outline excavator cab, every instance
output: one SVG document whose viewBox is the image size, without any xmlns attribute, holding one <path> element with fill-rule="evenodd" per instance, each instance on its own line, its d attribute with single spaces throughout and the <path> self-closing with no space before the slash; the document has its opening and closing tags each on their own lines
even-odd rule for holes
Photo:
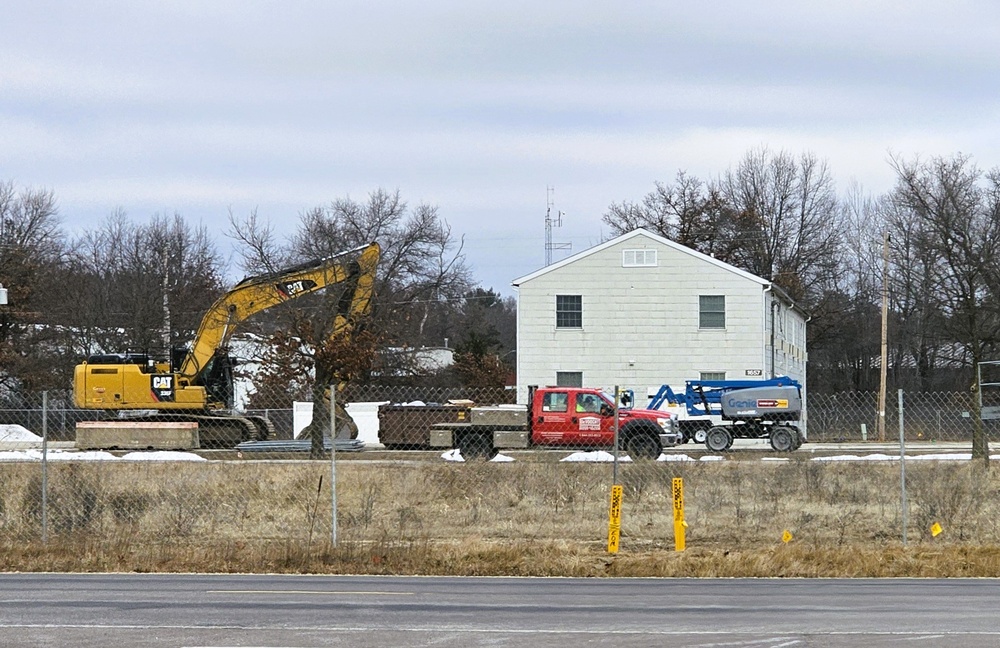
<svg viewBox="0 0 1000 648">
<path fill-rule="evenodd" d="M 205 370 L 203 380 L 207 398 L 219 404 L 222 409 L 232 410 L 234 406 L 234 369 L 237 364 L 236 359 L 230 356 L 227 348 L 217 350 Z"/>
</svg>

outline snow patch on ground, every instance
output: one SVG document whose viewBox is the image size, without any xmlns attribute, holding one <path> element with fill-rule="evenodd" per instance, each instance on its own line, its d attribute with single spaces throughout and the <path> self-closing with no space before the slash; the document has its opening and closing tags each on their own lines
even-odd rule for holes
<svg viewBox="0 0 1000 648">
<path fill-rule="evenodd" d="M 459 449 L 452 449 L 442 454 L 440 457 L 446 461 L 455 462 L 466 462 Z M 504 463 L 513 462 L 516 460 L 508 455 L 498 454 L 490 460 L 490 462 L 497 463 Z"/>
<path fill-rule="evenodd" d="M 14 424 L 4 424 L 0 426 L 0 442 L 41 442 L 43 438 L 31 432 L 22 426 Z"/>
<path fill-rule="evenodd" d="M 73 461 L 196 461 L 208 461 L 204 458 L 194 453 L 172 451 L 131 452 L 119 457 L 104 451 L 67 451 L 55 449 L 48 451 L 47 460 L 60 462 Z M 0 451 L 0 462 L 22 461 L 41 461 L 43 457 L 42 451 L 37 449 L 31 449 L 22 451 Z"/>
<path fill-rule="evenodd" d="M 576 452 L 562 459 L 561 462 L 596 462 L 601 463 L 614 461 L 614 455 L 605 451 L 592 451 L 590 452 Z M 623 455 L 619 455 L 618 462 L 632 462 L 631 456 Z"/>
<path fill-rule="evenodd" d="M 127 461 L 192 461 L 194 462 L 207 461 L 207 459 L 196 454 L 188 452 L 172 451 L 148 451 L 144 452 L 133 452 L 123 455 L 121 459 Z"/>
<path fill-rule="evenodd" d="M 915 461 L 968 461 L 972 459 L 971 453 L 956 452 L 952 453 L 914 454 L 905 456 L 906 462 Z M 899 455 L 888 455 L 876 453 L 874 454 L 861 456 L 857 455 L 839 455 L 823 457 L 814 457 L 811 461 L 822 461 L 826 462 L 837 461 L 899 461 Z M 1000 455 L 990 455 L 991 462 L 1000 459 Z"/>
<path fill-rule="evenodd" d="M 29 452 L 23 451 L 0 451 L 0 462 L 18 462 L 40 460 L 41 459 L 40 452 L 37 453 L 38 457 L 32 457 Z"/>
</svg>

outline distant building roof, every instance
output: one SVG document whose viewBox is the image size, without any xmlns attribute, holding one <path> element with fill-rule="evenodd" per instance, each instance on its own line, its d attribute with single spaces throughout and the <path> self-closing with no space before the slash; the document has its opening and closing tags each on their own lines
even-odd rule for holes
<svg viewBox="0 0 1000 648">
<path fill-rule="evenodd" d="M 612 246 L 637 238 L 646 238 L 719 267 L 764 286 L 771 285 L 771 282 L 713 257 L 702 253 L 644 229 L 639 228 L 556 262 L 512 281 L 512 285 L 516 287 L 537 277 L 571 264 L 578 260 L 600 252 Z"/>
</svg>

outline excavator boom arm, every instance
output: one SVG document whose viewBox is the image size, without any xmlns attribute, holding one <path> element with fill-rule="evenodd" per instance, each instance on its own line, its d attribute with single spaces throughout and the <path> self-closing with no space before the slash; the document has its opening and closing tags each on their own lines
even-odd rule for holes
<svg viewBox="0 0 1000 648">
<path fill-rule="evenodd" d="M 199 376 L 206 370 L 216 351 L 226 345 L 238 324 L 255 314 L 285 302 L 336 284 L 351 282 L 342 300 L 334 326 L 335 331 L 344 329 L 351 315 L 367 312 L 380 252 L 378 244 L 374 242 L 352 250 L 273 273 L 245 279 L 216 301 L 203 318 L 191 348 L 180 367 L 179 376 L 197 385 Z"/>
</svg>

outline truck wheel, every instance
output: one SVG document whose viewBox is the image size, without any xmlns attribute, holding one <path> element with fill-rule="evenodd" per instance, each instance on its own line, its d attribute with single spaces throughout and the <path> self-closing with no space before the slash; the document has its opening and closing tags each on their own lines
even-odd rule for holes
<svg viewBox="0 0 1000 648">
<path fill-rule="evenodd" d="M 707 448 L 714 452 L 724 452 L 731 448 L 733 441 L 733 437 L 731 433 L 726 427 L 717 426 L 709 429 L 706 434 L 705 443 Z"/>
<path fill-rule="evenodd" d="M 630 436 L 626 440 L 626 450 L 629 455 L 634 461 L 645 460 L 655 460 L 660 456 L 662 449 L 658 436 L 653 436 L 648 433 L 641 433 Z"/>
<path fill-rule="evenodd" d="M 462 456 L 466 461 L 483 460 L 489 460 L 496 456 L 498 452 L 493 446 L 491 434 L 485 434 L 467 433 L 460 436 L 457 444 Z"/>
<path fill-rule="evenodd" d="M 693 439 L 697 443 L 702 444 L 706 442 L 708 432 L 708 428 L 700 427 L 694 431 Z"/>
<path fill-rule="evenodd" d="M 796 448 L 797 432 L 790 428 L 782 426 L 772 428 L 769 439 L 771 447 L 776 451 L 781 452 L 791 452 Z"/>
</svg>

